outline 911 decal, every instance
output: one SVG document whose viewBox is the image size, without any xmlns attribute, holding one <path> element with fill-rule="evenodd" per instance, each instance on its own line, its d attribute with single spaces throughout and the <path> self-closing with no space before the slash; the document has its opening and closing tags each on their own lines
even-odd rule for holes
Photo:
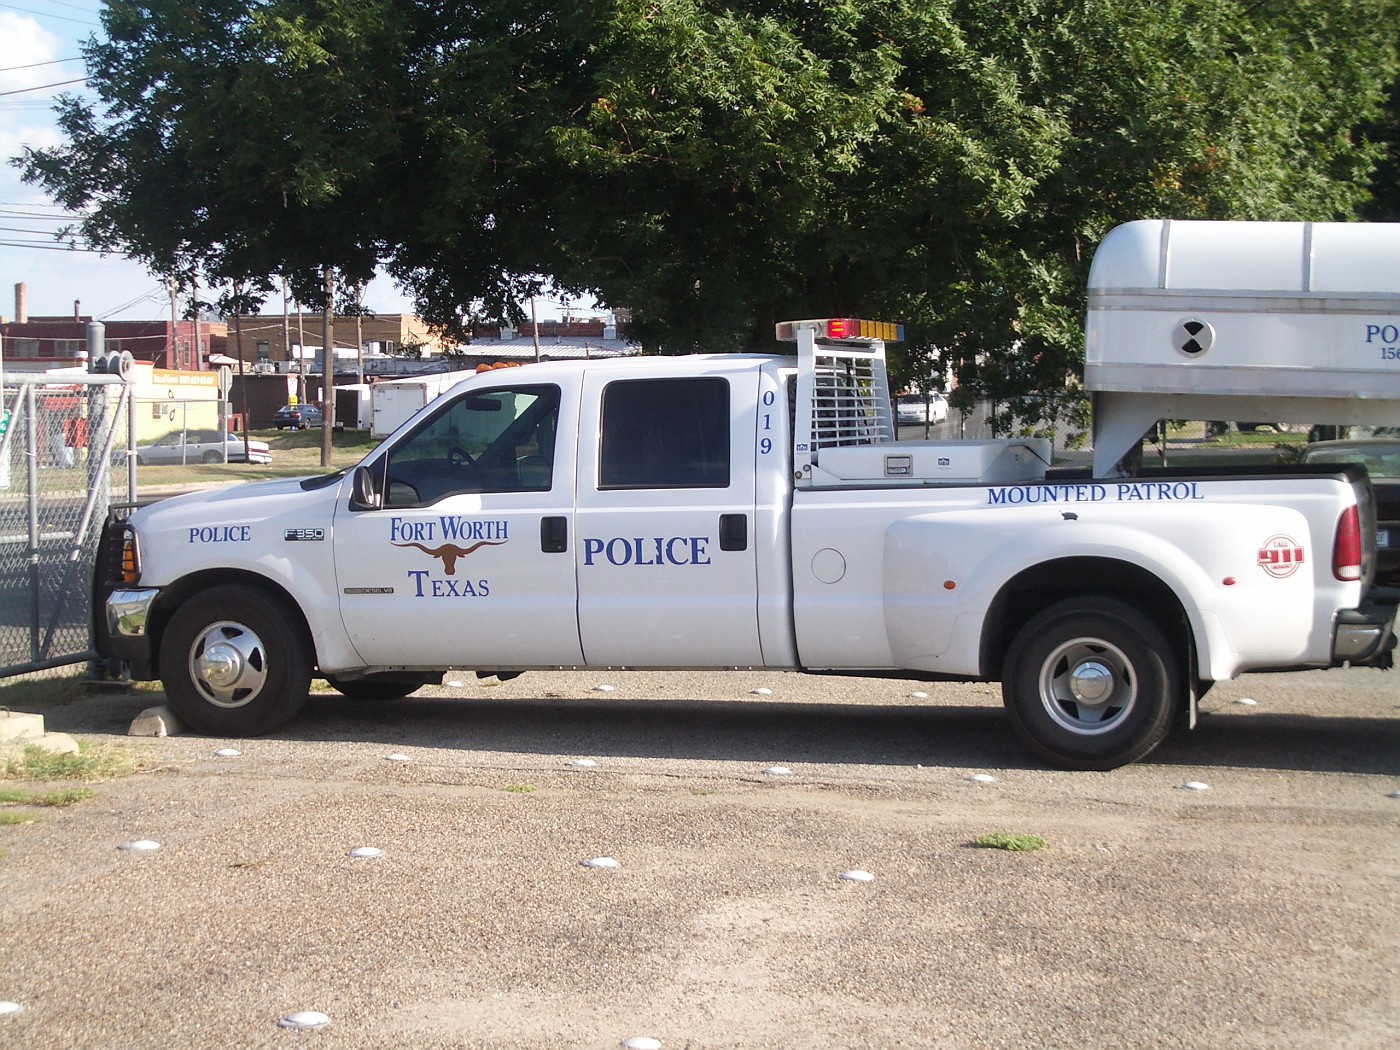
<svg viewBox="0 0 1400 1050">
<path fill-rule="evenodd" d="M 1267 539 L 1261 546 L 1258 552 L 1257 565 L 1272 577 L 1282 579 L 1293 575 L 1305 560 L 1305 549 L 1291 537 L 1283 534 L 1277 534 Z"/>
</svg>

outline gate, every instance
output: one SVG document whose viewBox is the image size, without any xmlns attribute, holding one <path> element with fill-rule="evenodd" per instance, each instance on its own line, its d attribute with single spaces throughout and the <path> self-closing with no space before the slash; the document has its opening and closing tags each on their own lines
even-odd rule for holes
<svg viewBox="0 0 1400 1050">
<path fill-rule="evenodd" d="M 0 678 L 90 660 L 97 656 L 92 647 L 92 568 L 103 523 L 112 502 L 130 502 L 135 489 L 134 464 L 126 455 L 130 442 L 130 390 L 121 375 L 26 376 L 10 373 L 3 376 L 3 412 L 0 416 Z"/>
</svg>

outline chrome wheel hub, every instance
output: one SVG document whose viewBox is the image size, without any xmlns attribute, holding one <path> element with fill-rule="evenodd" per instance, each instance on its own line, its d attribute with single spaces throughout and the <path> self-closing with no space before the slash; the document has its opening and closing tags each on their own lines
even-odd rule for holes
<svg viewBox="0 0 1400 1050">
<path fill-rule="evenodd" d="M 1047 714 L 1060 727 L 1078 734 L 1095 735 L 1111 731 L 1126 719 L 1136 703 L 1137 687 L 1136 673 L 1129 658 L 1117 647 L 1097 638 L 1077 638 L 1061 644 L 1050 653 L 1042 665 L 1039 684 L 1040 699 Z"/>
<path fill-rule="evenodd" d="M 233 708 L 244 706 L 258 696 L 267 681 L 267 659 L 264 645 L 259 637 L 244 625 L 228 621 L 214 623 L 199 634 L 191 648 L 189 666 L 191 680 L 204 699 L 220 707 Z"/>
</svg>

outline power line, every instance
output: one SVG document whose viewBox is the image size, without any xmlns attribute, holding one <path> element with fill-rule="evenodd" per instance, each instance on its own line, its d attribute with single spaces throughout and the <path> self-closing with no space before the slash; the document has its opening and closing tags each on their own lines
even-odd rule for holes
<svg viewBox="0 0 1400 1050">
<path fill-rule="evenodd" d="M 100 29 L 100 23 L 95 23 L 86 19 L 80 19 L 43 12 L 33 10 L 6 3 L 0 3 L 1 7 L 22 13 L 34 15 L 41 18 L 61 20 Z M 60 5 L 63 6 L 72 7 L 77 10 L 83 10 L 72 5 Z"/>
<path fill-rule="evenodd" d="M 46 0 L 46 2 L 54 6 L 63 7 L 73 10 L 80 11 L 86 14 L 91 13 L 91 5 L 76 4 L 67 2 L 64 0 Z"/>
<path fill-rule="evenodd" d="M 8 67 L 0 67 L 0 73 L 12 72 L 20 70 L 35 68 L 51 65 L 82 61 L 82 58 L 67 58 L 65 59 L 59 59 Z"/>
<path fill-rule="evenodd" d="M 80 220 L 83 216 L 72 213 L 59 212 L 46 214 L 34 212 L 0 210 L 0 218 L 15 220 L 32 220 L 54 222 L 59 221 Z"/>
<path fill-rule="evenodd" d="M 29 248 L 39 250 L 49 250 L 70 252 L 78 252 L 105 255 L 113 255 L 118 253 L 101 249 L 30 241 L 0 240 L 0 246 L 19 248 Z"/>
<path fill-rule="evenodd" d="M 71 80 L 2 92 L 0 92 L 0 97 L 36 91 L 47 90 L 59 87 L 87 82 L 87 77 Z"/>
</svg>

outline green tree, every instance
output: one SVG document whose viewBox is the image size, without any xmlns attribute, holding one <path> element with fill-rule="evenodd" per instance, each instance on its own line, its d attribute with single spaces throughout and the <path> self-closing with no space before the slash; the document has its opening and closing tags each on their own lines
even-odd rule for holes
<svg viewBox="0 0 1400 1050">
<path fill-rule="evenodd" d="M 988 394 L 1027 418 L 1043 413 L 1045 391 L 1062 391 L 1082 367 L 1083 287 L 1094 245 L 1115 223 L 1145 216 L 1322 220 L 1353 217 L 1366 205 L 1373 171 L 1385 148 L 1354 129 L 1385 128 L 1384 87 L 1396 83 L 1396 0 L 574 0 L 488 0 L 443 6 L 422 0 L 151 0 L 106 8 L 107 40 L 86 51 L 97 104 L 64 103 L 65 145 L 26 153 L 23 171 L 67 207 L 88 210 L 84 234 L 176 276 L 199 269 L 208 281 L 264 289 L 271 275 L 288 275 L 299 300 L 320 301 L 321 267 L 334 266 L 353 283 L 381 264 L 413 293 L 430 323 L 461 334 L 473 315 L 521 321 L 520 303 L 547 278 L 561 289 L 632 309 L 634 335 L 662 352 L 770 346 L 774 320 L 849 313 L 906 321 L 911 338 L 895 365 L 901 377 L 953 366 L 969 396 Z"/>
</svg>

